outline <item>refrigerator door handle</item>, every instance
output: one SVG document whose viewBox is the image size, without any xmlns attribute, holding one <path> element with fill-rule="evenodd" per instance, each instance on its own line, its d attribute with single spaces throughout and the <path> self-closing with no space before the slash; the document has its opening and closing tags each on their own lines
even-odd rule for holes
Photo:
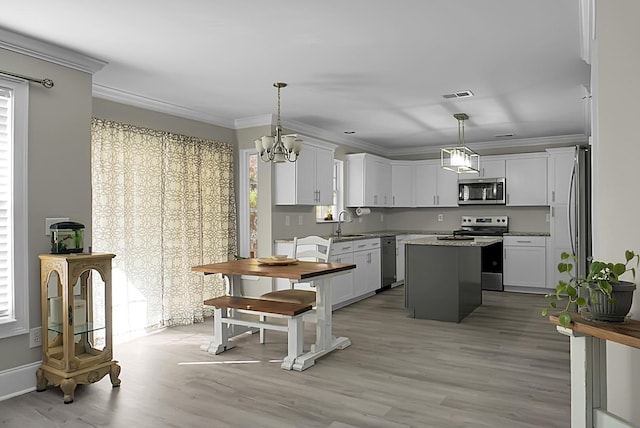
<svg viewBox="0 0 640 428">
<path fill-rule="evenodd" d="M 574 229 L 578 225 L 574 225 L 572 219 L 572 205 L 571 207 L 572 200 L 575 200 L 576 175 L 577 171 L 578 159 L 578 154 L 576 149 L 576 154 L 570 178 L 570 182 L 569 189 L 567 205 L 567 218 L 572 254 L 577 256 L 577 244 Z M 577 209 L 577 200 L 576 202 L 576 206 L 574 206 L 574 210 Z"/>
</svg>

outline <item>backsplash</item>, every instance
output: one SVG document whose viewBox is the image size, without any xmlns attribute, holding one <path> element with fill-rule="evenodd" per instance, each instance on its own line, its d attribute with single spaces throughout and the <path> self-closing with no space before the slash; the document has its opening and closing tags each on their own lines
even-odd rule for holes
<svg viewBox="0 0 640 428">
<path fill-rule="evenodd" d="M 371 214 L 361 217 L 353 216 L 353 222 L 344 222 L 342 228 L 344 233 L 360 233 L 384 230 L 406 230 L 451 231 L 459 228 L 461 215 L 509 215 L 509 231 L 549 233 L 549 223 L 547 219 L 549 207 L 513 207 L 499 206 L 495 207 L 479 206 L 467 206 L 455 208 L 371 208 Z M 332 235 L 337 227 L 337 223 L 316 223 L 314 207 L 296 206 L 275 206 L 272 214 L 274 239 L 289 239 L 296 236 L 317 235 Z M 438 214 L 442 214 L 442 221 L 438 221 Z M 290 226 L 285 226 L 288 215 Z"/>
</svg>

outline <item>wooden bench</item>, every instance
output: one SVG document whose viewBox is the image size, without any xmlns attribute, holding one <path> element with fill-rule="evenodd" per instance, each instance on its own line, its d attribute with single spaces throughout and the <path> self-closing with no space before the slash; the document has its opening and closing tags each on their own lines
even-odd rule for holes
<svg viewBox="0 0 640 428">
<path fill-rule="evenodd" d="M 303 323 L 302 316 L 313 308 L 310 304 L 305 304 L 275 301 L 237 296 L 222 296 L 203 301 L 205 305 L 214 307 L 214 341 L 206 347 L 208 352 L 218 354 L 234 347 L 229 338 L 227 326 L 232 325 L 239 325 L 264 329 L 283 331 L 288 332 L 288 353 L 281 365 L 283 369 L 291 370 L 296 358 L 302 354 L 303 348 Z M 232 309 L 240 313 L 246 313 L 260 316 L 260 321 L 253 321 L 228 316 L 227 309 Z M 266 322 L 265 317 L 287 319 L 287 325 Z M 259 341 L 264 344 L 264 338 L 262 334 Z"/>
</svg>

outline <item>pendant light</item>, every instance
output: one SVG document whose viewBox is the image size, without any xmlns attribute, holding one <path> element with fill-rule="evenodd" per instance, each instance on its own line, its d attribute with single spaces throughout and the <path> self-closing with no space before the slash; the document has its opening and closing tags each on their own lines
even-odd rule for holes
<svg viewBox="0 0 640 428">
<path fill-rule="evenodd" d="M 464 113 L 457 113 L 453 115 L 458 121 L 458 145 L 454 147 L 446 147 L 441 149 L 441 168 L 449 170 L 458 173 L 472 173 L 479 172 L 480 156 L 465 146 L 464 139 L 464 121 L 469 119 L 468 115 Z"/>
<path fill-rule="evenodd" d="M 289 162 L 295 162 L 301 150 L 301 144 L 302 140 L 298 139 L 296 135 L 282 135 L 280 104 L 281 99 L 280 92 L 281 88 L 287 87 L 287 83 L 281 82 L 276 82 L 272 85 L 277 88 L 277 113 L 276 136 L 263 136 L 259 139 L 255 140 L 255 146 L 262 161 L 275 163 L 288 161 Z"/>
</svg>

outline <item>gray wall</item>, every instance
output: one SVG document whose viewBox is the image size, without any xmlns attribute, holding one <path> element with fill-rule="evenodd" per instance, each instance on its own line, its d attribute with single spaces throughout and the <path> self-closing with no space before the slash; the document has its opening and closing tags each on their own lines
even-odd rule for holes
<svg viewBox="0 0 640 428">
<path fill-rule="evenodd" d="M 91 239 L 90 117 L 91 113 L 91 74 L 73 70 L 0 48 L 0 63 L 4 70 L 40 78 L 51 78 L 56 84 L 51 90 L 36 84 L 31 84 L 29 94 L 28 161 L 28 284 L 16 284 L 29 289 L 29 324 L 31 328 L 41 326 L 39 279 L 40 272 L 38 254 L 49 252 L 49 237 L 44 234 L 46 217 L 67 217 L 87 225 L 85 246 Z M 29 338 L 26 334 L 0 340 L 0 371 L 36 362 L 41 359 L 41 348 L 29 348 Z"/>
<path fill-rule="evenodd" d="M 640 170 L 637 166 L 640 158 L 640 145 L 638 141 L 638 100 L 640 96 L 640 55 L 637 47 L 640 34 L 637 18 L 640 14 L 640 3 L 636 0 L 603 1 L 598 0 L 596 22 L 597 56 L 592 65 L 595 79 L 591 86 L 595 91 L 593 98 L 597 110 L 594 122 L 594 166 L 595 170 L 594 185 L 594 256 L 608 260 L 621 261 L 625 248 L 640 252 L 640 229 L 637 225 L 640 197 L 637 187 L 640 182 Z M 638 402 L 640 391 L 640 350 L 609 343 L 607 347 L 608 369 L 608 407 L 640 427 L 640 409 Z M 632 310 L 633 318 L 640 319 L 640 290 L 636 290 Z"/>
<path fill-rule="evenodd" d="M 236 139 L 235 131 L 231 129 L 183 118 L 139 108 L 98 98 L 93 98 L 92 103 L 92 115 L 96 117 L 149 128 L 159 130 L 169 131 L 174 133 L 210 139 L 234 144 Z"/>
</svg>

